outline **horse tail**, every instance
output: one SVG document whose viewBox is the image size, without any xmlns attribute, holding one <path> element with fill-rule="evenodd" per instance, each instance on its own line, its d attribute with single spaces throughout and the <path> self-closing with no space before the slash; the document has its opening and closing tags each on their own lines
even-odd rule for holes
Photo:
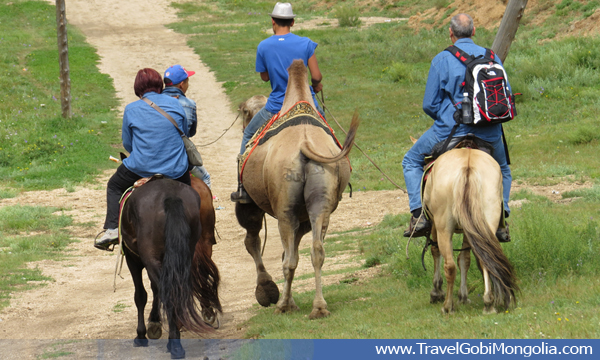
<svg viewBox="0 0 600 360">
<path fill-rule="evenodd" d="M 194 295 L 203 306 L 211 308 L 222 313 L 222 309 L 218 294 L 218 288 L 220 281 L 220 275 L 216 265 L 206 251 L 195 251 L 192 266 L 192 279 Z"/>
<path fill-rule="evenodd" d="M 317 153 L 312 146 L 312 143 L 306 140 L 302 142 L 300 147 L 302 154 L 311 160 L 321 163 L 329 163 L 338 161 L 348 155 L 352 148 L 354 144 L 357 131 L 360 121 L 359 117 L 357 112 L 355 112 L 352 119 L 350 127 L 343 145 L 342 149 L 340 153 L 332 157 L 324 156 Z"/>
<path fill-rule="evenodd" d="M 454 185 L 454 199 L 453 214 L 462 228 L 480 265 L 488 270 L 493 287 L 494 301 L 495 306 L 503 305 L 507 308 L 516 303 L 515 292 L 519 290 L 516 279 L 514 270 L 498 241 L 493 230 L 489 227 L 484 216 L 482 186 L 482 176 L 473 166 L 465 166 L 459 173 Z"/>
<path fill-rule="evenodd" d="M 209 331 L 210 327 L 205 324 L 197 310 L 194 300 L 193 292 L 191 263 L 192 264 L 193 248 L 191 244 L 192 231 L 187 219 L 182 199 L 170 197 L 164 200 L 165 222 L 165 249 L 160 278 L 160 297 L 164 310 L 168 317 L 169 323 L 173 322 L 178 326 L 182 326 L 191 331 L 199 333 Z"/>
</svg>

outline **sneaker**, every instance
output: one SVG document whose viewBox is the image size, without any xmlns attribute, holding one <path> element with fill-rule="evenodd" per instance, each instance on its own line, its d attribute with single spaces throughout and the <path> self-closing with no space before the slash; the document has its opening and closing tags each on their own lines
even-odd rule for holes
<svg viewBox="0 0 600 360">
<path fill-rule="evenodd" d="M 511 240 L 511 238 L 509 232 L 509 227 L 507 222 L 505 225 L 505 227 L 500 227 L 497 229 L 496 236 L 498 238 L 499 242 L 510 242 Z"/>
<path fill-rule="evenodd" d="M 116 229 L 107 229 L 102 237 L 97 241 L 95 241 L 94 246 L 99 249 L 108 251 L 112 251 L 112 249 L 110 249 L 110 247 L 112 244 L 114 249 L 114 245 L 118 244 L 119 240 L 118 239 L 118 230 Z"/>
<path fill-rule="evenodd" d="M 418 219 L 413 216 L 411 216 L 410 224 L 409 229 L 405 230 L 403 236 L 406 237 L 413 237 L 420 237 L 427 236 L 431 231 L 431 225 L 430 221 L 423 216 Z"/>
</svg>

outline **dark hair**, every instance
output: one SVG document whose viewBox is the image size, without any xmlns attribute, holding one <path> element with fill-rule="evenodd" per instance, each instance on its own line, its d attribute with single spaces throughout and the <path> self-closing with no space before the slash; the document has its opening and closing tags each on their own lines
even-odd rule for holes
<svg viewBox="0 0 600 360">
<path fill-rule="evenodd" d="M 165 87 L 170 87 L 175 86 L 181 83 L 184 83 L 189 80 L 189 77 L 188 77 L 180 82 L 176 84 L 173 84 L 173 81 L 170 79 L 166 77 L 165 76 L 164 81 Z"/>
<path fill-rule="evenodd" d="M 292 23 L 293 23 L 294 19 L 287 19 L 273 18 L 272 16 L 272 18 L 278 26 L 285 27 L 291 27 Z"/>
<path fill-rule="evenodd" d="M 451 20 L 451 28 L 455 37 L 458 39 L 463 38 L 469 38 L 472 36 L 474 27 L 473 20 L 468 14 L 461 14 L 454 15 Z"/>
<path fill-rule="evenodd" d="M 163 88 L 163 82 L 160 74 L 156 70 L 149 68 L 145 68 L 138 71 L 134 84 L 134 89 L 136 96 L 141 97 L 146 93 L 152 91 L 157 93 L 161 93 Z"/>
</svg>

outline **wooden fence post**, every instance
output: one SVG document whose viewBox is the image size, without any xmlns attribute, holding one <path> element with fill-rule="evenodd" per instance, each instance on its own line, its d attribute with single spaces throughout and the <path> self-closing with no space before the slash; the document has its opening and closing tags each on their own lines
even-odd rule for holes
<svg viewBox="0 0 600 360">
<path fill-rule="evenodd" d="M 499 56 L 502 62 L 504 62 L 508 54 L 512 42 L 516 34 L 520 20 L 523 15 L 528 0 L 509 0 L 498 31 L 492 46 L 492 50 Z"/>
<path fill-rule="evenodd" d="M 71 111 L 71 97 L 68 55 L 68 37 L 66 25 L 67 25 L 65 0 L 56 0 L 57 37 L 59 58 L 60 74 L 61 101 L 62 113 L 63 118 L 70 118 L 72 114 Z"/>
</svg>

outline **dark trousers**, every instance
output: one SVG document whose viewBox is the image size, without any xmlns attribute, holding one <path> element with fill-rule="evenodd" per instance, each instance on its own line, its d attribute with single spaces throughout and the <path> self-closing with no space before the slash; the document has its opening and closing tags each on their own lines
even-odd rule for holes
<svg viewBox="0 0 600 360">
<path fill-rule="evenodd" d="M 118 227 L 119 213 L 119 201 L 123 193 L 142 177 L 131 171 L 121 164 L 117 169 L 114 175 L 110 179 L 107 185 L 107 213 L 104 226 L 104 229 L 114 229 Z M 188 171 L 186 171 L 183 176 L 175 180 L 191 186 L 191 179 Z"/>
</svg>

